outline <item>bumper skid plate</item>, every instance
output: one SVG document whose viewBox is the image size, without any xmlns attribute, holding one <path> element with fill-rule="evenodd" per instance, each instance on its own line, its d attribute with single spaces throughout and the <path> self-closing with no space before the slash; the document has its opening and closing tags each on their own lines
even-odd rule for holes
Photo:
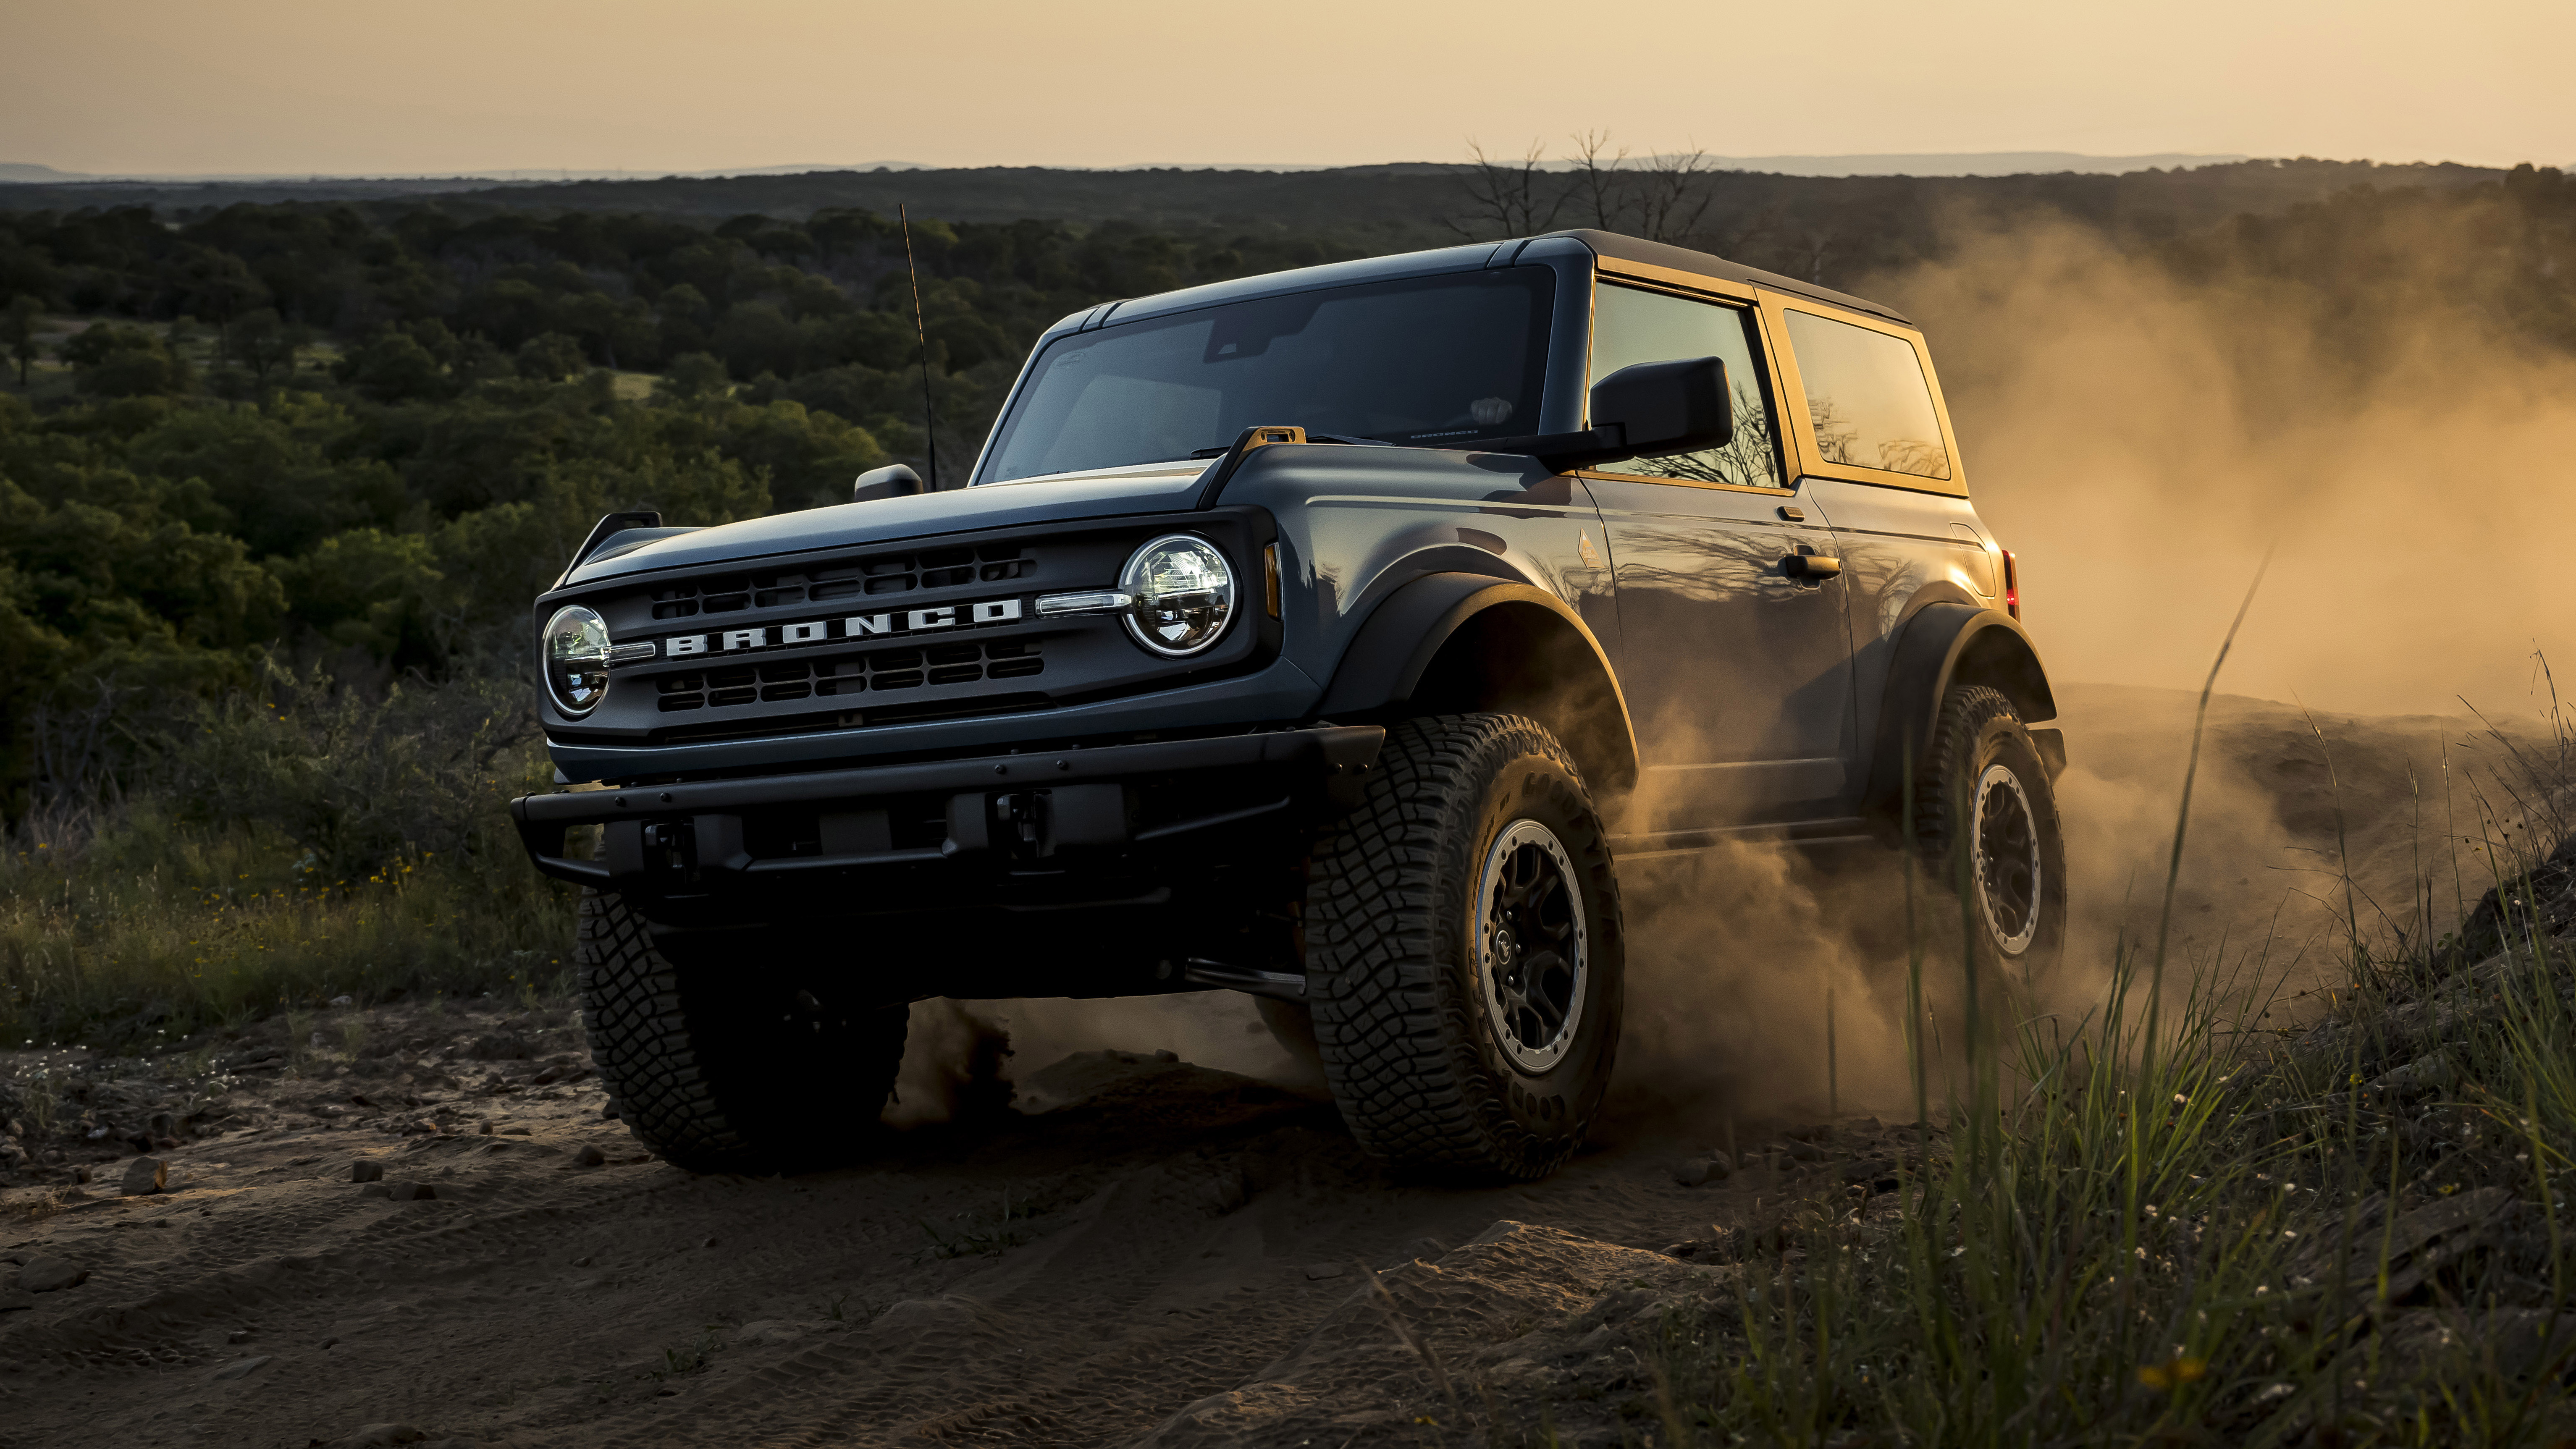
<svg viewBox="0 0 2576 1449">
<path fill-rule="evenodd" d="M 530 795 L 511 801 L 512 816 L 537 868 L 559 879 L 605 889 L 714 894 L 761 879 L 811 871 L 950 864 L 960 867 L 1063 864 L 1161 849 L 1188 851 L 1204 832 L 1354 806 L 1384 742 L 1379 726 L 1324 726 L 1245 735 L 1064 749 L 760 777 Z M 582 825 L 606 827 L 600 859 L 575 859 L 566 851 L 567 832 Z"/>
</svg>

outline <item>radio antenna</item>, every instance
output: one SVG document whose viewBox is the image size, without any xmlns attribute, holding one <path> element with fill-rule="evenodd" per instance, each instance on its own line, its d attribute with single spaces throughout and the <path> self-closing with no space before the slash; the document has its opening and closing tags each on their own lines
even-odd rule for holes
<svg viewBox="0 0 2576 1449">
<path fill-rule="evenodd" d="M 928 364 L 926 330 L 920 296 L 917 267 L 910 238 L 907 205 L 899 202 L 899 213 L 916 316 L 916 330 L 919 343 L 925 414 L 925 447 L 930 474 L 928 485 L 931 492 L 939 489 L 936 455 L 935 422 L 930 371 Z"/>
</svg>

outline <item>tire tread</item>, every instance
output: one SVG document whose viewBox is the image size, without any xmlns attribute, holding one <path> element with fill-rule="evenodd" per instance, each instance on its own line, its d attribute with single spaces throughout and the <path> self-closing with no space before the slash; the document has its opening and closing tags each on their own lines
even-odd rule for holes
<svg viewBox="0 0 2576 1449">
<path fill-rule="evenodd" d="M 1333 825 L 1311 856 L 1306 917 L 1309 990 L 1327 1079 L 1353 1135 L 1371 1152 L 1411 1164 L 1492 1171 L 1519 1178 L 1545 1177 L 1572 1155 L 1589 1121 L 1543 1137 L 1515 1121 L 1477 1059 L 1475 1007 L 1464 991 L 1441 991 L 1438 980 L 1453 944 L 1442 938 L 1465 919 L 1464 882 L 1443 878 L 1440 861 L 1477 822 L 1481 799 L 1472 786 L 1495 756 L 1543 755 L 1581 784 L 1573 759 L 1544 727 L 1524 717 L 1467 713 L 1403 721 L 1390 729 L 1374 780 L 1361 805 Z M 1616 920 L 1596 923 L 1595 940 L 1615 949 Z"/>
</svg>

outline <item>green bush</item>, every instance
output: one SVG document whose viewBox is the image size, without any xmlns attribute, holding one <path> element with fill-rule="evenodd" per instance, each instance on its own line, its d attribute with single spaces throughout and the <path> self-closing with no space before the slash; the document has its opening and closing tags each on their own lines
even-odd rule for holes
<svg viewBox="0 0 2576 1449">
<path fill-rule="evenodd" d="M 126 769 L 127 787 L 54 802 L 24 818 L 0 856 L 0 1041 L 80 1041 L 121 1048 L 344 994 L 372 1001 L 406 993 L 508 991 L 531 981 L 560 990 L 574 894 L 531 870 L 504 810 L 507 796 L 545 787 L 552 772 L 537 744 L 522 689 L 478 681 L 371 689 L 269 664 L 251 688 L 192 705 Z"/>
<path fill-rule="evenodd" d="M 454 855 L 489 847 L 502 834 L 493 817 L 505 785 L 518 792 L 539 734 L 524 688 L 469 677 L 439 687 L 398 682 L 378 691 L 342 686 L 318 669 L 297 675 L 271 662 L 255 689 L 194 705 L 149 770 L 158 797 L 175 802 L 179 820 L 196 826 L 239 829 L 285 841 L 305 854 L 312 872 L 333 879 L 363 876 L 424 853 Z"/>
</svg>

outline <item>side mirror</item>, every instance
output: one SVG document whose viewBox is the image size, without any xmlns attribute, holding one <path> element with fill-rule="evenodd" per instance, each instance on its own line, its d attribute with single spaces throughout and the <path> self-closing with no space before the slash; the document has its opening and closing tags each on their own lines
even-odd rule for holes
<svg viewBox="0 0 2576 1449">
<path fill-rule="evenodd" d="M 855 503 L 886 498 L 919 494 L 924 491 L 924 485 L 918 474 L 906 465 L 896 464 L 869 471 L 855 480 L 851 501 Z"/>
<path fill-rule="evenodd" d="M 1603 378 L 1589 393 L 1592 427 L 1580 432 L 1537 435 L 1438 445 L 1473 451 L 1529 455 L 1555 472 L 1642 457 L 1668 456 L 1722 446 L 1733 440 L 1731 393 L 1723 359 L 1712 356 L 1631 365 Z"/>
<path fill-rule="evenodd" d="M 1595 430 L 1617 427 L 1624 458 L 1668 456 L 1722 446 L 1733 440 L 1731 395 L 1723 359 L 1713 356 L 1631 365 L 1604 378 L 1590 390 L 1590 411 Z"/>
</svg>

